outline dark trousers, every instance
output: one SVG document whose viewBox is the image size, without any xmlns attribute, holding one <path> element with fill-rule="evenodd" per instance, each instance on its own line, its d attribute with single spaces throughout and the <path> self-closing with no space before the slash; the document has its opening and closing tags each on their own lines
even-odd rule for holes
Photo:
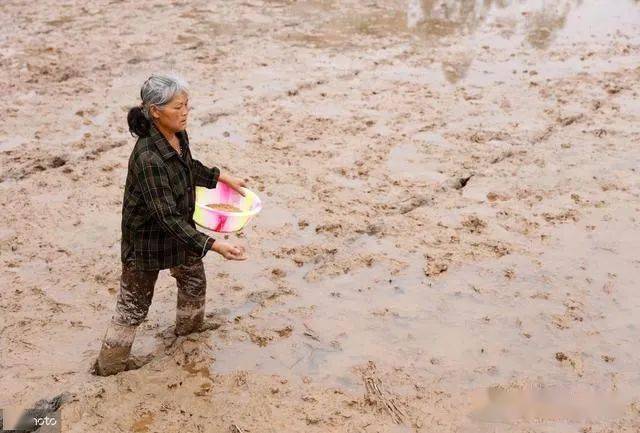
<svg viewBox="0 0 640 433">
<path fill-rule="evenodd" d="M 140 270 L 135 268 L 131 262 L 123 263 L 119 291 L 113 320 L 117 323 L 122 325 L 137 326 L 146 318 L 153 296 L 155 284 L 160 270 Z M 204 303 L 206 291 L 206 279 L 202 259 L 196 256 L 188 256 L 185 264 L 170 268 L 170 275 L 176 279 L 178 289 L 177 302 L 177 317 L 178 321 L 182 318 L 201 321 L 201 317 L 204 312 Z"/>
</svg>

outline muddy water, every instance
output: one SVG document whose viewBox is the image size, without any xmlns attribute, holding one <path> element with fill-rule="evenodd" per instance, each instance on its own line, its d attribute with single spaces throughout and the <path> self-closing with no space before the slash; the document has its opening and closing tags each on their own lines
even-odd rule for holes
<svg viewBox="0 0 640 433">
<path fill-rule="evenodd" d="M 623 34 L 627 43 L 636 43 L 639 39 L 640 8 L 634 0 L 593 0 L 589 1 L 565 0 L 555 2 L 541 1 L 490 1 L 478 0 L 458 1 L 410 0 L 406 2 L 372 2 L 367 10 L 348 3 L 332 4 L 332 9 L 312 7 L 317 3 L 310 2 L 305 14 L 297 17 L 308 21 L 306 25 L 295 21 L 296 27 L 306 27 L 305 31 L 292 33 L 289 38 L 314 46 L 345 46 L 358 45 L 361 36 L 396 37 L 414 44 L 412 49 L 432 54 L 420 65 L 410 62 L 403 74 L 417 69 L 424 73 L 420 81 L 432 85 L 455 84 L 490 85 L 537 75 L 536 79 L 554 78 L 592 68 L 603 71 L 616 68 L 611 64 L 589 65 L 583 55 L 550 58 L 544 54 L 556 45 L 593 46 L 609 43 L 616 34 Z M 533 63 L 529 57 L 527 62 L 517 54 L 527 51 L 537 55 Z"/>
<path fill-rule="evenodd" d="M 632 312 L 640 308 L 640 297 L 633 293 L 633 275 L 638 270 L 632 255 L 616 255 L 606 247 L 607 241 L 621 227 L 612 227 L 594 237 L 567 228 L 556 232 L 553 252 L 541 251 L 535 258 L 514 254 L 495 260 L 457 267 L 438 279 L 424 276 L 422 255 L 409 253 L 374 238 L 364 237 L 345 245 L 357 254 L 375 252 L 400 257 L 408 266 L 395 275 L 383 266 L 375 265 L 368 269 L 312 283 L 304 279 L 305 270 L 286 276 L 298 290 L 295 298 L 261 309 L 254 303 L 246 303 L 254 315 L 267 323 L 285 323 L 293 328 L 292 337 L 261 347 L 251 342 L 235 343 L 220 349 L 214 367 L 215 371 L 253 370 L 290 377 L 309 376 L 322 382 L 357 389 L 361 383 L 349 368 L 371 360 L 381 365 L 391 365 L 410 369 L 426 376 L 437 375 L 444 386 L 482 388 L 497 382 L 507 382 L 514 377 L 544 377 L 547 383 L 572 383 L 589 369 L 590 380 L 596 385 L 615 385 L 627 395 L 640 385 L 640 378 L 632 367 L 640 358 L 633 346 L 638 340 Z M 556 351 L 575 355 L 579 362 L 574 371 L 558 369 L 553 355 Z M 585 329 L 563 333 L 549 332 L 550 321 L 559 327 L 571 327 L 574 320 L 589 322 Z M 592 295 L 608 284 L 613 273 L 617 296 L 605 293 Z M 603 354 L 622 360 L 614 368 L 604 365 L 598 358 Z M 293 311 L 310 311 L 302 320 Z M 638 247 L 640 239 L 629 239 L 630 246 Z M 592 272 L 596 268 L 606 268 L 608 272 Z M 482 366 L 469 371 L 469 365 Z"/>
<path fill-rule="evenodd" d="M 638 266 L 632 257 L 640 239 L 635 234 L 614 252 L 605 246 L 618 231 L 632 230 L 631 215 L 622 213 L 618 225 L 594 233 L 566 226 L 551 228 L 545 235 L 550 241 L 541 247 L 525 241 L 527 251 L 453 267 L 435 279 L 425 276 L 425 250 L 405 250 L 401 242 L 373 234 L 345 238 L 342 246 L 354 255 L 372 255 L 377 258 L 371 266 L 336 276 L 309 278 L 313 267 L 308 264 L 287 272 L 286 281 L 296 294 L 263 307 L 251 301 L 236 308 L 266 327 L 291 327 L 290 337 L 263 344 L 248 340 L 229 342 L 218 347 L 214 371 L 226 373 L 240 369 L 293 377 L 309 376 L 317 380 L 356 390 L 361 385 L 352 368 L 368 361 L 403 368 L 427 377 L 438 376 L 441 384 L 452 389 L 480 389 L 520 377 L 557 384 L 570 383 L 588 375 L 591 385 L 624 389 L 627 396 L 640 382 L 632 366 L 640 360 L 640 353 L 631 347 L 639 341 L 631 313 L 640 307 L 640 297 L 633 293 L 632 277 Z M 619 45 L 639 43 L 640 7 L 633 1 L 414 1 L 407 4 L 376 1 L 366 13 L 341 5 L 333 9 L 311 2 L 306 10 L 299 4 L 290 16 L 300 19 L 288 40 L 312 47 L 353 46 L 361 35 L 394 36 L 425 56 L 422 61 L 411 61 L 403 68 L 394 63 L 376 70 L 376 78 L 410 81 L 427 86 L 468 86 L 481 92 L 484 86 L 538 82 L 587 71 L 600 73 L 635 64 L 631 57 L 617 62 L 591 62 L 582 49 L 550 57 L 546 54 L 553 48 L 612 44 L 616 35 L 625 35 Z M 430 150 L 450 148 L 448 140 L 435 132 L 422 132 L 422 139 L 396 145 L 390 152 L 385 167 L 394 177 L 436 187 L 448 180 L 442 166 L 430 157 Z M 295 236 L 278 239 L 283 245 L 303 247 L 313 236 Z M 559 369 L 555 353 L 567 354 L 569 368 Z M 342 179 L 342 186 L 356 191 L 367 184 Z M 609 282 L 614 274 L 617 296 L 601 291 Z M 299 221 L 280 212 L 281 224 L 295 226 Z M 622 360 L 615 368 L 599 359 L 604 356 Z M 399 268 L 388 264 L 393 259 L 403 263 Z M 464 193 L 475 199 L 472 187 Z M 493 187 L 500 184 L 500 179 L 492 179 Z M 335 115 L 336 110 L 316 115 Z M 527 50 L 532 56 L 518 55 Z"/>
<path fill-rule="evenodd" d="M 381 421 L 395 422 L 365 400 L 362 367 L 374 362 L 389 394 L 399 396 L 420 432 L 442 424 L 442 431 L 456 431 L 467 410 L 457 403 L 495 389 L 538 383 L 568 394 L 568 384 L 623 394 L 638 389 L 637 287 L 639 234 L 638 223 L 638 71 L 640 7 L 635 1 L 330 1 L 253 1 L 241 2 L 176 2 L 173 6 L 151 5 L 89 9 L 47 1 L 32 10 L 9 3 L 0 13 L 12 14 L 2 49 L 8 70 L 2 88 L 13 94 L 0 138 L 3 216 L 9 226 L 0 229 L 3 289 L 0 299 L 0 334 L 9 349 L 2 354 L 3 405 L 29 403 L 84 384 L 105 384 L 106 392 L 83 394 L 84 422 L 73 431 L 95 431 L 98 424 L 126 431 L 149 424 L 143 410 L 156 414 L 149 431 L 202 431 L 164 403 L 179 393 L 182 370 L 165 349 L 175 316 L 175 281 L 162 272 L 148 319 L 137 336 L 134 354 L 155 353 L 154 365 L 113 378 L 96 379 L 86 370 L 95 358 L 115 301 L 119 274 L 119 231 L 122 191 L 131 142 L 122 122 L 148 72 L 183 65 L 194 92 L 193 144 L 199 160 L 247 177 L 265 202 L 264 210 L 242 234 L 227 237 L 248 247 L 249 262 L 231 263 L 210 254 L 204 259 L 208 280 L 207 311 L 227 319 L 216 332 L 189 337 L 176 346 L 202 352 L 202 367 L 216 371 L 215 399 L 195 400 L 187 379 L 181 399 L 199 415 L 212 416 L 211 427 L 246 419 L 246 431 L 374 431 Z M 173 26 L 177 35 L 167 46 L 154 43 L 165 36 L 159 23 Z M 306 376 L 314 386 L 348 388 L 349 395 L 311 391 Z M 323 402 L 315 407 L 322 416 L 300 417 L 313 399 Z M 105 39 L 108 26 L 123 30 L 116 45 Z M 65 167 L 48 167 L 51 156 L 68 156 Z M 538 427 L 508 426 L 503 431 L 540 431 Z M 345 420 L 328 419 L 336 403 Z M 282 422 L 298 421 L 298 428 L 282 428 Z M 265 401 L 274 408 L 266 422 Z M 543 431 L 579 431 L 558 426 Z"/>
</svg>

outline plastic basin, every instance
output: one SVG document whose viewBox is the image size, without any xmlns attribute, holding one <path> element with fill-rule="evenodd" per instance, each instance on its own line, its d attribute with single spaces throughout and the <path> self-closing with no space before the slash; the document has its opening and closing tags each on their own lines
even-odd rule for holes
<svg viewBox="0 0 640 433">
<path fill-rule="evenodd" d="M 218 232 L 234 232 L 240 230 L 256 215 L 262 210 L 262 203 L 257 194 L 247 188 L 243 188 L 245 195 L 244 197 L 223 182 L 218 182 L 216 188 L 210 189 L 199 186 L 196 187 L 196 202 L 193 217 L 197 225 Z M 206 207 L 210 204 L 225 204 L 232 205 L 241 210 L 240 212 L 232 212 Z"/>
</svg>

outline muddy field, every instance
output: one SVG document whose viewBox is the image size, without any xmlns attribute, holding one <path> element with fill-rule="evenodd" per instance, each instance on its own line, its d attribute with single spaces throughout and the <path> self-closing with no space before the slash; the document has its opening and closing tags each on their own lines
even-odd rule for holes
<svg viewBox="0 0 640 433">
<path fill-rule="evenodd" d="M 62 432 L 90 432 L 368 432 L 636 432 L 640 430 L 640 336 L 639 331 L 640 171 L 640 3 L 632 0 L 213 1 L 3 1 L 0 5 L 0 88 L 5 102 L 0 130 L 0 408 L 14 411 L 65 392 Z M 188 129 L 194 158 L 249 180 L 248 186 L 262 196 L 264 209 L 243 232 L 228 237 L 247 246 L 249 261 L 232 263 L 211 252 L 204 258 L 208 281 L 207 310 L 219 329 L 175 340 L 170 337 L 175 315 L 176 281 L 161 271 L 149 316 L 138 332 L 133 354 L 155 354 L 152 362 L 141 369 L 102 379 L 88 373 L 113 310 L 120 277 L 120 216 L 127 160 L 135 141 L 126 129 L 126 110 L 139 103 L 139 85 L 154 71 L 176 70 L 190 82 L 193 109 Z"/>
</svg>

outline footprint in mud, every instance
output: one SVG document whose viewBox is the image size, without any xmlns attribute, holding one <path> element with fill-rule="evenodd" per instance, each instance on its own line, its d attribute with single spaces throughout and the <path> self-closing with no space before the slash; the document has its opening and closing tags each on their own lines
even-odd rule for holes
<svg viewBox="0 0 640 433">
<path fill-rule="evenodd" d="M 149 426 L 153 423 L 154 419 L 153 413 L 149 412 L 145 412 L 139 416 L 137 420 L 131 425 L 132 432 L 137 433 L 145 433 L 149 432 Z"/>
<path fill-rule="evenodd" d="M 563 352 L 555 352 L 555 359 L 562 364 L 566 364 L 572 367 L 572 368 L 579 377 L 582 377 L 584 373 L 584 364 L 582 360 L 579 355 L 569 356 Z"/>
<path fill-rule="evenodd" d="M 577 210 L 573 209 L 569 209 L 555 214 L 547 212 L 542 214 L 543 218 L 548 222 L 553 224 L 560 223 L 560 224 L 569 222 L 570 221 L 576 222 L 579 221 L 579 214 Z"/>
<path fill-rule="evenodd" d="M 66 165 L 67 159 L 62 156 L 56 156 L 48 159 L 40 159 L 40 158 L 33 160 L 27 158 L 25 162 L 21 167 L 11 168 L 0 178 L 3 180 L 7 178 L 13 178 L 19 180 L 27 178 L 33 174 L 45 171 L 49 169 L 54 169 Z M 19 156 L 12 158 L 12 161 L 20 163 L 24 159 Z"/>
<path fill-rule="evenodd" d="M 254 305 L 265 305 L 267 301 L 271 301 L 276 299 L 282 296 L 288 295 L 294 293 L 289 289 L 284 288 L 280 288 L 275 290 L 268 290 L 256 291 L 249 293 L 247 297 L 247 301 Z"/>
<path fill-rule="evenodd" d="M 471 215 L 466 218 L 462 221 L 462 226 L 466 229 L 471 233 L 479 234 L 482 233 L 487 226 L 487 223 L 475 215 Z"/>
</svg>

